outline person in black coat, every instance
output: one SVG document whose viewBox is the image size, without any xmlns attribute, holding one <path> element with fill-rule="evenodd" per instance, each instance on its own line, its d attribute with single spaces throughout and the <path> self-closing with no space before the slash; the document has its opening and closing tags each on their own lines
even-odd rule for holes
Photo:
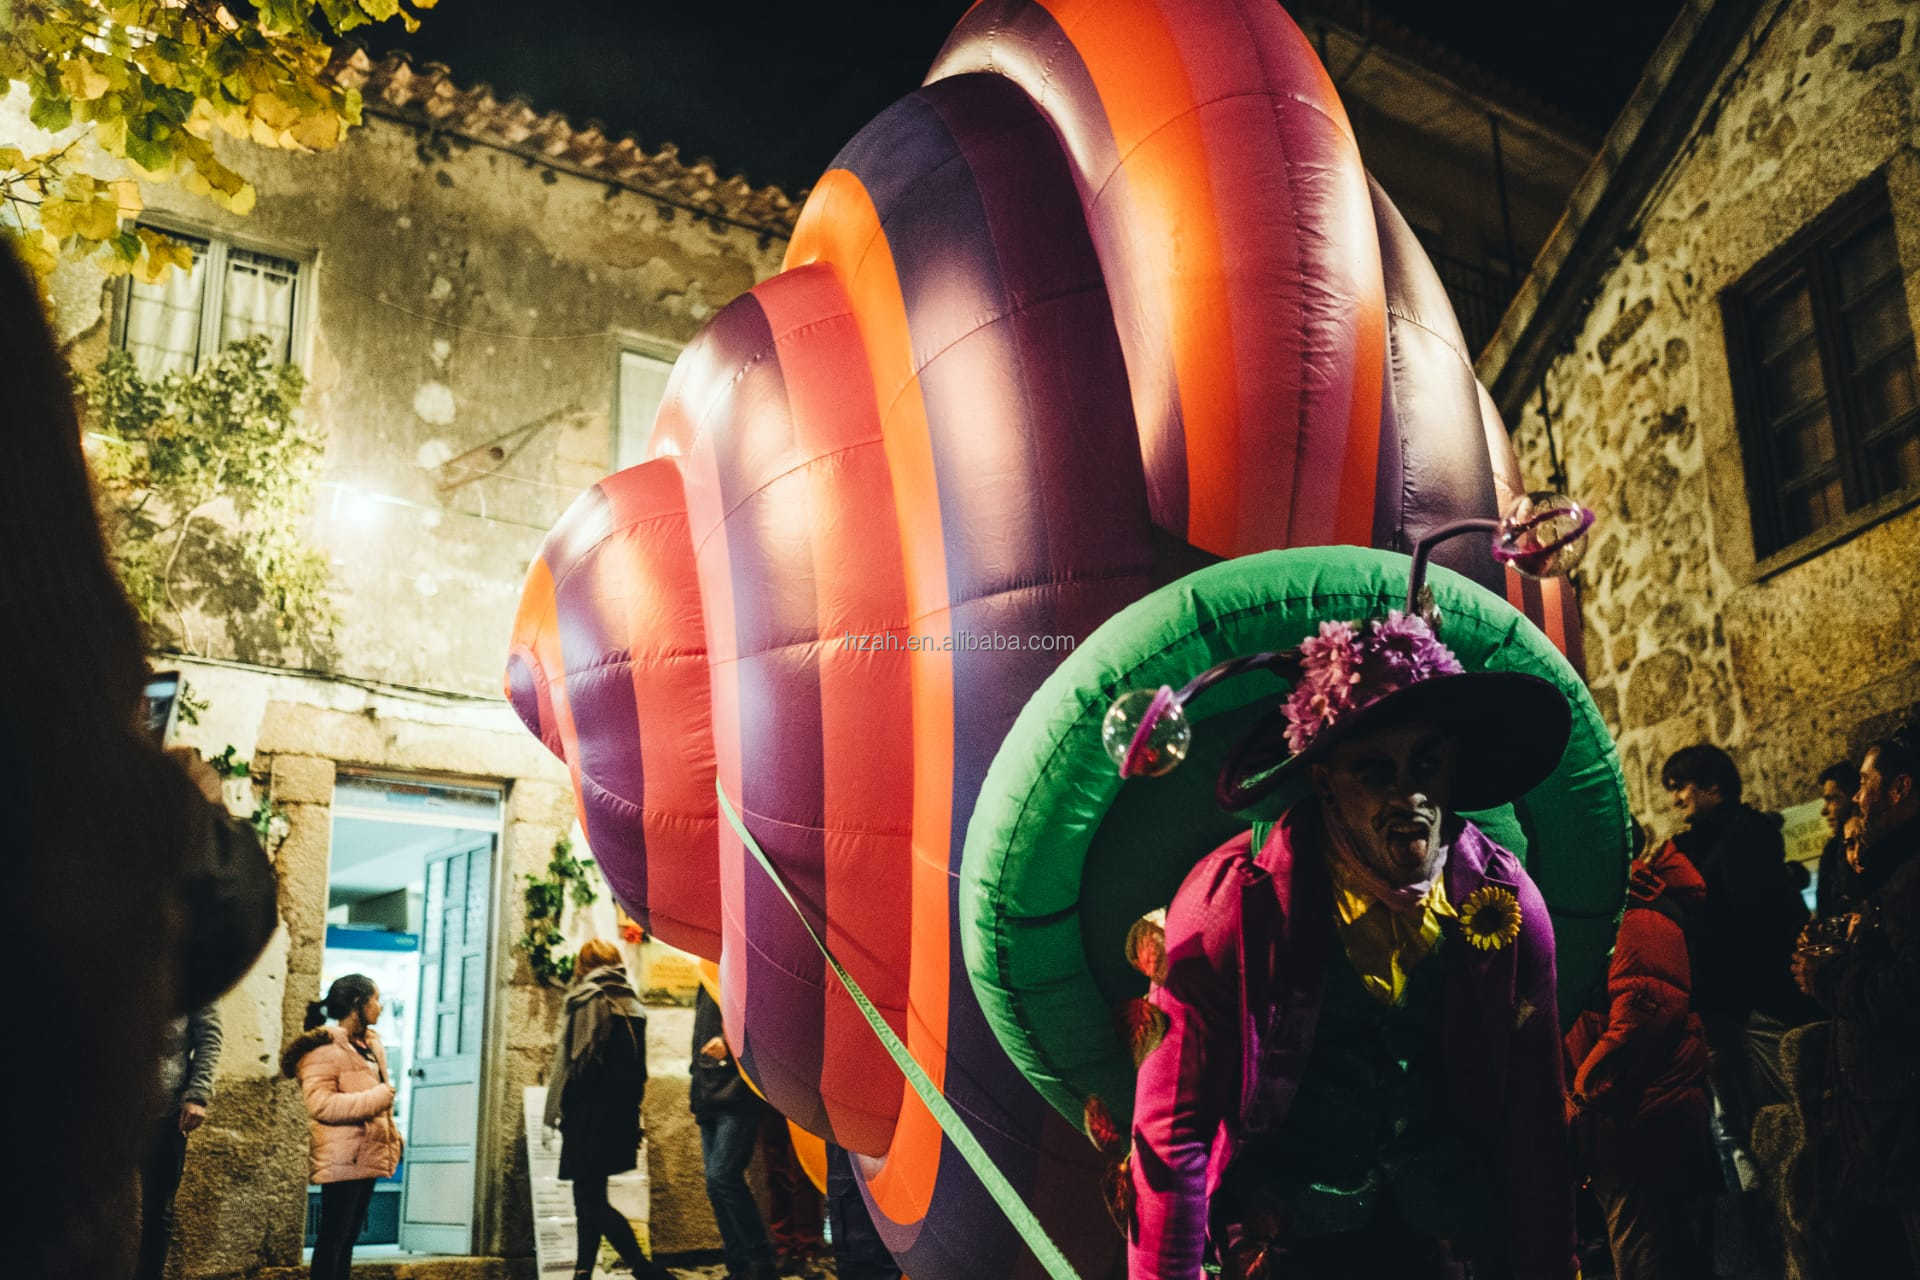
<svg viewBox="0 0 1920 1280">
<path fill-rule="evenodd" d="M 546 1123 L 562 1132 L 560 1177 L 571 1182 L 576 1216 L 575 1279 L 590 1280 L 603 1235 L 640 1280 L 670 1280 L 670 1274 L 644 1254 L 628 1221 L 608 1202 L 608 1177 L 634 1169 L 642 1133 L 640 1114 L 646 1087 L 646 1017 L 613 944 L 598 938 L 584 944 L 575 960 L 575 979 L 566 999 L 567 1014 L 548 1085 Z"/>
<path fill-rule="evenodd" d="M 690 1108 L 700 1128 L 706 1190 L 722 1239 L 729 1280 L 774 1280 L 777 1274 L 770 1238 L 745 1176 L 756 1142 L 764 1102 L 750 1088 L 725 1042 L 721 1008 L 703 984 L 697 997 L 692 1045 Z"/>
<path fill-rule="evenodd" d="M 1728 754 L 1706 743 L 1678 751 L 1663 764 L 1661 780 L 1688 825 L 1672 841 L 1706 881 L 1706 895 L 1693 941 L 1693 1005 L 1705 1024 L 1711 1060 L 1710 1078 L 1732 1141 L 1747 1148 L 1753 1115 L 1763 1105 L 1788 1100 L 1779 1064 L 1779 1037 L 1787 1030 L 1819 1015 L 1794 985 L 1791 968 L 1796 941 L 1809 916 L 1804 900 L 1788 878 L 1781 818 L 1743 804 L 1740 774 Z"/>
</svg>

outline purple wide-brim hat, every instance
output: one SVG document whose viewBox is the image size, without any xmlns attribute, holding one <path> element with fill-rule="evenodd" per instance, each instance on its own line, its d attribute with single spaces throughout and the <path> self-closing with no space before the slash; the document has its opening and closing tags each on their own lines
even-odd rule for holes
<svg viewBox="0 0 1920 1280">
<path fill-rule="evenodd" d="M 1300 775 L 1306 766 L 1323 761 L 1341 744 L 1372 731 L 1414 721 L 1427 721 L 1455 740 L 1456 762 L 1448 808 L 1476 812 L 1518 799 L 1549 776 L 1558 765 L 1571 733 L 1571 713 L 1565 696 L 1551 682 L 1523 673 L 1483 671 L 1436 675 L 1387 694 L 1347 713 L 1318 732 L 1302 750 L 1291 754 L 1286 737 L 1289 722 L 1283 708 L 1264 717 L 1235 746 L 1218 778 L 1217 797 L 1222 807 L 1235 812 L 1252 806 Z"/>
</svg>

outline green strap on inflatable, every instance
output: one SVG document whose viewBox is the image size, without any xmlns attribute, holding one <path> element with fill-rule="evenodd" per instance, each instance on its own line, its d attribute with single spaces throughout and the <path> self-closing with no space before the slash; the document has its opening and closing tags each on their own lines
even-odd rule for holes
<svg viewBox="0 0 1920 1280">
<path fill-rule="evenodd" d="M 950 1104 L 815 931 L 770 860 L 739 817 L 717 778 L 716 791 L 721 811 L 730 826 L 792 908 L 825 959 L 900 1070 L 965 1161 L 1053 1280 L 1080 1280 L 1077 1273 Z"/>
</svg>

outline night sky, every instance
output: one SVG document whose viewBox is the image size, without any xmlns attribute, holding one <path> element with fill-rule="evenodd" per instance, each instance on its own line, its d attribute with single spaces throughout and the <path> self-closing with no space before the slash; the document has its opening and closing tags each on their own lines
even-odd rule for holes
<svg viewBox="0 0 1920 1280">
<path fill-rule="evenodd" d="M 396 42 L 420 59 L 445 62 L 463 86 L 486 82 L 503 96 L 519 93 L 538 109 L 561 111 L 581 124 L 597 119 L 615 136 L 630 132 L 648 149 L 673 140 L 685 158 L 712 156 L 722 173 L 743 172 L 755 184 L 776 183 L 794 192 L 812 185 L 844 142 L 885 106 L 916 87 L 968 0 L 817 0 L 811 5 L 750 0 L 442 0 L 412 37 L 384 31 L 366 41 L 375 53 Z M 1374 0 L 1374 8 L 1555 107 L 1597 140 L 1625 102 L 1647 58 L 1680 8 L 1680 0 L 1612 0 L 1604 5 L 1515 0 Z"/>
</svg>

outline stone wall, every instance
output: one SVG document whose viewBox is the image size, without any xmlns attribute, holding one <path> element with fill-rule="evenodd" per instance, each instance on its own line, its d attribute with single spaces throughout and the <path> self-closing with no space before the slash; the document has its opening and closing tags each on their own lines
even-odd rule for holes
<svg viewBox="0 0 1920 1280">
<path fill-rule="evenodd" d="M 1619 743 L 1635 811 L 1661 833 L 1676 825 L 1656 777 L 1669 752 L 1703 738 L 1727 748 L 1741 764 L 1752 800 L 1770 808 L 1815 798 L 1817 772 L 1889 725 L 1920 696 L 1920 649 L 1913 644 L 1914 565 L 1920 562 L 1920 511 L 1898 506 L 1872 526 L 1756 563 L 1719 295 L 1859 182 L 1882 170 L 1893 205 L 1911 315 L 1920 321 L 1920 72 L 1914 49 L 1920 9 L 1899 0 L 1792 0 L 1763 10 L 1742 53 L 1726 70 L 1686 147 L 1653 192 L 1634 238 L 1596 287 L 1589 310 L 1545 380 L 1570 492 L 1598 508 L 1602 522 L 1579 578 L 1587 636 L 1587 680 Z M 1552 466 L 1537 392 L 1516 427 L 1515 443 L 1530 484 L 1545 487 Z"/>
</svg>

